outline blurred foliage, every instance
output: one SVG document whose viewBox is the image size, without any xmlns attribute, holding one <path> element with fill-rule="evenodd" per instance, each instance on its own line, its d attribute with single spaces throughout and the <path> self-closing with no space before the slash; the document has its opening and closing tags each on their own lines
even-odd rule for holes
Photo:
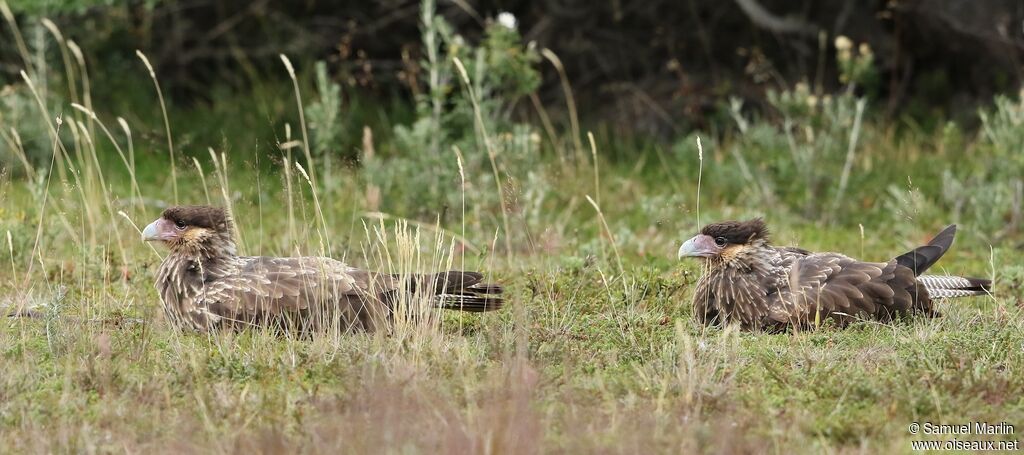
<svg viewBox="0 0 1024 455">
<path fill-rule="evenodd" d="M 648 114 L 664 117 L 676 124 L 674 154 L 662 154 L 663 138 L 625 122 L 600 121 L 600 113 L 580 105 L 582 133 L 570 128 L 560 83 L 554 85 L 534 29 L 519 30 L 526 19 L 504 12 L 466 23 L 464 10 L 429 2 L 396 4 L 396 22 L 416 16 L 415 40 L 402 44 L 397 60 L 377 59 L 360 42 L 365 24 L 331 22 L 312 27 L 303 41 L 262 48 L 258 30 L 299 26 L 303 14 L 331 8 L 318 2 L 288 6 L 259 2 L 236 12 L 238 22 L 225 24 L 220 8 L 200 1 L 174 10 L 167 3 L 95 7 L 80 24 L 77 13 L 55 16 L 62 34 L 82 47 L 85 73 L 68 45 L 23 9 L 17 17 L 27 49 L 24 53 L 9 41 L 0 44 L 3 82 L 0 101 L 0 164 L 19 174 L 27 161 L 39 168 L 53 152 L 48 123 L 63 114 L 62 140 L 76 167 L 93 160 L 89 147 L 96 145 L 96 162 L 120 169 L 124 160 L 85 114 L 70 103 L 96 106 L 99 121 L 114 130 L 114 140 L 124 150 L 133 145 L 141 162 L 139 177 L 164 179 L 167 144 L 154 86 L 133 48 L 138 44 L 153 63 L 165 95 L 180 167 L 210 166 L 208 149 L 224 152 L 247 167 L 278 171 L 287 154 L 280 145 L 295 146 L 301 126 L 293 88 L 277 56 L 285 51 L 295 64 L 313 158 L 322 167 L 324 190 L 337 191 L 345 166 L 361 166 L 352 176 L 366 188 L 369 209 L 432 221 L 453 219 L 464 203 L 470 212 L 494 219 L 511 214 L 540 225 L 550 224 L 545 211 L 565 209 L 550 189 L 561 180 L 577 181 L 577 194 L 598 198 L 601 161 L 636 166 L 631 178 L 656 180 L 672 187 L 676 194 L 654 197 L 630 209 L 637 220 L 657 217 L 669 207 L 688 207 L 681 181 L 696 180 L 693 132 L 701 131 L 706 151 L 704 195 L 732 206 L 796 215 L 804 220 L 848 224 L 872 220 L 897 221 L 908 218 L 977 220 L 987 233 L 1015 235 L 1021 220 L 1020 103 L 1004 96 L 971 120 L 946 121 L 939 111 L 928 111 L 933 120 L 887 116 L 892 99 L 886 49 L 853 37 L 818 35 L 821 70 L 809 71 L 794 82 L 770 52 L 745 47 L 743 78 L 758 85 L 758 93 L 745 84 L 716 86 L 681 83 L 674 95 L 654 97 L 638 85 L 633 92 Z M 697 131 L 663 104 L 684 99 L 714 105 L 693 111 L 707 124 Z M 594 80 L 571 71 L 581 53 L 562 56 L 574 94 L 593 90 Z M 960 87 L 955 74 L 943 72 L 927 90 L 935 99 Z M 45 108 L 44 113 L 17 71 L 27 61 Z M 696 80 L 683 59 L 661 68 L 691 82 Z M 641 244 L 646 235 L 613 225 L 611 232 L 618 238 Z M 592 169 L 586 132 L 594 130 L 599 164 Z M 70 121 L 79 122 L 96 137 L 72 137 Z M 178 36 L 201 26 L 211 27 L 214 36 Z M 117 128 L 118 116 L 131 126 L 131 143 Z M 605 243 L 597 238 L 580 249 L 599 252 Z M 283 24 L 253 23 L 255 17 L 282 18 Z M 622 107 L 611 91 L 600 106 Z M 622 191 L 629 191 L 630 177 L 618 176 Z M 314 51 L 330 40 L 335 47 L 328 53 Z M 548 236 L 572 236 L 563 225 Z M 390 70 L 401 84 L 379 78 Z M 623 108 L 615 115 L 632 116 L 635 112 Z M 226 44 L 245 35 L 254 40 Z M 467 82 L 454 62 L 462 62 Z"/>
<path fill-rule="evenodd" d="M 88 8 L 101 7 L 110 7 L 123 2 L 112 0 L 6 0 L 9 7 L 15 12 L 33 14 L 84 13 Z M 148 0 L 146 3 L 150 5 L 155 4 L 157 0 Z"/>
<path fill-rule="evenodd" d="M 34 165 L 41 162 L 43 158 L 51 152 L 46 124 L 38 120 L 38 105 L 25 85 L 17 86 L 10 85 L 0 89 L 0 126 L 8 126 L 0 131 L 0 166 L 11 169 L 20 174 L 25 171 L 25 164 Z"/>
<path fill-rule="evenodd" d="M 341 87 L 330 79 L 325 62 L 316 62 L 315 69 L 317 97 L 313 103 L 306 107 L 306 115 L 308 119 L 308 124 L 313 137 L 311 147 L 316 156 L 321 157 L 330 152 L 340 153 L 340 139 L 345 129 L 340 123 L 341 109 Z"/>
<path fill-rule="evenodd" d="M 839 83 L 846 84 L 850 91 L 857 86 L 863 87 L 864 91 L 870 94 L 877 94 L 880 77 L 871 47 L 868 43 L 861 43 L 854 49 L 854 43 L 848 38 L 844 36 L 838 36 L 835 41 L 836 61 L 839 72 Z"/>
<path fill-rule="evenodd" d="M 1024 91 L 1015 97 L 1000 96 L 995 99 L 994 106 L 979 112 L 982 127 L 978 135 L 977 146 L 972 149 L 954 149 L 958 165 L 943 172 L 944 189 L 942 193 L 945 201 L 953 209 L 956 216 L 972 220 L 986 231 L 997 233 L 1000 237 L 1019 232 L 1024 218 L 1024 138 Z"/>
<path fill-rule="evenodd" d="M 971 112 L 999 93 L 1012 92 L 1020 82 L 1019 62 L 1024 55 L 1024 32 L 1018 26 L 1024 14 L 1015 0 L 995 0 L 981 4 L 967 0 L 935 0 L 908 2 L 835 0 L 802 4 L 778 0 L 747 0 L 763 7 L 759 13 L 743 8 L 739 2 L 601 2 L 593 4 L 515 1 L 441 2 L 436 13 L 472 43 L 506 38 L 483 25 L 503 10 L 515 17 L 522 40 L 550 49 L 562 59 L 581 111 L 589 118 L 610 122 L 619 132 L 655 133 L 664 141 L 692 129 L 713 130 L 724 125 L 715 115 L 721 102 L 734 95 L 749 101 L 750 108 L 762 108 L 768 90 L 782 91 L 807 78 L 827 91 L 854 84 L 871 97 L 887 101 L 875 107 L 890 116 L 907 113 L 919 124 L 940 126 L 947 117 Z M 51 18 L 68 38 L 74 39 L 96 65 L 114 73 L 130 69 L 136 48 L 150 56 L 171 96 L 189 103 L 202 98 L 211 84 L 249 85 L 278 69 L 277 55 L 283 53 L 312 62 L 324 60 L 336 83 L 372 92 L 374 97 L 391 97 L 416 84 L 408 66 L 424 57 L 419 0 L 389 0 L 352 4 L 327 1 L 275 2 L 268 0 L 201 0 L 185 2 L 86 0 L 13 0 L 9 4 L 30 36 L 41 14 Z M 19 57 L 7 30 L 0 30 L 0 81 L 16 81 Z M 555 109 L 565 105 L 557 74 L 547 65 L 541 65 L 539 97 Z M 523 74 L 518 57 L 509 62 L 487 62 L 490 68 Z M 826 44 L 838 37 L 847 37 L 852 46 L 837 50 Z M 506 58 L 509 54 L 493 54 L 488 58 Z M 777 30 L 778 23 L 791 25 Z"/>
<path fill-rule="evenodd" d="M 796 83 L 793 88 L 780 91 L 768 90 L 767 101 L 778 121 L 773 121 L 773 117 L 751 118 L 743 111 L 743 100 L 732 98 L 729 109 L 739 134 L 725 146 L 735 166 L 711 169 L 718 181 L 727 182 L 754 207 L 792 207 L 797 214 L 808 219 L 833 219 L 857 202 L 847 193 L 857 173 L 855 167 L 863 162 L 857 155 L 864 146 L 862 124 L 868 100 L 853 93 L 856 83 L 868 83 L 873 70 L 869 54 L 852 57 L 849 50 L 852 45 L 847 38 L 835 41 L 842 67 L 857 66 L 840 75 L 847 87 L 835 94 L 814 92 L 807 82 Z"/>
<path fill-rule="evenodd" d="M 377 160 L 366 163 L 366 178 L 381 188 L 389 209 L 400 207 L 432 213 L 441 213 L 461 207 L 464 191 L 467 204 L 480 204 L 501 209 L 496 198 L 501 194 L 493 188 L 506 184 L 505 179 L 525 175 L 526 167 L 539 158 L 539 139 L 529 125 L 512 122 L 509 108 L 524 96 L 536 90 L 540 81 L 536 66 L 540 57 L 531 45 L 524 45 L 516 29 L 490 20 L 485 27 L 484 38 L 476 46 L 454 31 L 444 18 L 435 14 L 432 1 L 426 0 L 423 9 L 422 34 L 427 56 L 420 64 L 425 86 L 417 91 L 422 94 L 416 98 L 416 119 L 409 125 L 395 125 L 390 158 L 386 161 Z M 466 81 L 455 63 L 456 59 L 464 66 Z"/>
</svg>

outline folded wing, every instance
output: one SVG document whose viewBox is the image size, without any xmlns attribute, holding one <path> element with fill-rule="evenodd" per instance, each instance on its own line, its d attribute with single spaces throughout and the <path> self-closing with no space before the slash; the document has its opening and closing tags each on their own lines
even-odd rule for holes
<svg viewBox="0 0 1024 455">
<path fill-rule="evenodd" d="M 837 253 L 810 254 L 794 261 L 789 273 L 789 286 L 774 293 L 771 300 L 768 324 L 790 324 L 805 326 L 816 324 L 830 317 L 841 326 L 860 319 L 866 319 L 887 321 L 897 316 L 916 311 L 931 313 L 932 307 L 926 291 L 917 282 L 912 270 L 899 264 L 895 259 L 886 263 L 862 262 Z"/>
<path fill-rule="evenodd" d="M 394 289 L 391 280 L 374 281 L 374 276 L 349 267 L 335 259 L 319 257 L 279 258 L 265 257 L 240 258 L 241 264 L 237 273 L 209 283 L 203 301 L 210 311 L 231 324 L 257 325 L 272 321 L 309 328 L 325 327 L 332 324 L 344 327 L 372 330 L 377 319 L 385 315 L 385 309 L 370 290 L 379 288 L 384 291 Z"/>
</svg>

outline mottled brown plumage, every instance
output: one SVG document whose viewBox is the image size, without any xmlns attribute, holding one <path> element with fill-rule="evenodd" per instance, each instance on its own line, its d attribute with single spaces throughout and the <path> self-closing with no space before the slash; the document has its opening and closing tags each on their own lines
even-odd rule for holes
<svg viewBox="0 0 1024 455">
<path fill-rule="evenodd" d="M 345 330 L 376 331 L 392 321 L 401 302 L 474 312 L 496 310 L 502 306 L 501 286 L 483 283 L 481 273 L 452 271 L 429 275 L 397 275 L 360 270 L 326 257 L 254 257 L 237 255 L 232 233 L 232 222 L 226 211 L 220 208 L 203 206 L 181 206 L 169 208 L 143 231 L 144 240 L 165 242 L 170 251 L 159 268 L 156 283 L 166 314 L 175 325 L 202 331 L 224 328 L 242 328 L 250 326 L 271 326 L 304 332 L 335 327 Z"/>
<path fill-rule="evenodd" d="M 708 225 L 680 248 L 679 257 L 700 257 L 704 264 L 704 272 L 695 289 L 693 303 L 695 317 L 706 323 L 734 323 L 746 330 L 783 330 L 790 327 L 811 328 L 829 320 L 841 327 L 857 320 L 890 321 L 895 318 L 913 314 L 937 316 L 932 299 L 988 294 L 991 286 L 988 280 L 947 276 L 920 276 L 949 249 L 955 236 L 955 225 L 947 227 L 928 244 L 886 262 L 863 262 L 838 253 L 813 253 L 799 248 L 771 246 L 769 242 L 767 227 L 761 218 L 745 221 L 730 221 Z"/>
</svg>

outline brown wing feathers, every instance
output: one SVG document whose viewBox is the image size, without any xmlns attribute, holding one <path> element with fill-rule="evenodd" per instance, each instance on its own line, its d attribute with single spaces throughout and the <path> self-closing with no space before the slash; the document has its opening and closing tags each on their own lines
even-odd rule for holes
<svg viewBox="0 0 1024 455">
<path fill-rule="evenodd" d="M 395 304 L 402 299 L 397 293 L 419 294 L 425 290 L 436 306 L 445 309 L 478 312 L 496 310 L 502 307 L 501 286 L 482 282 L 482 275 L 475 272 L 447 272 L 434 275 L 418 275 L 405 280 L 399 276 L 380 274 L 353 269 L 329 258 L 294 258 L 238 257 L 233 272 L 196 283 L 195 292 L 183 296 L 187 306 L 205 310 L 201 315 L 208 319 L 213 315 L 213 320 L 194 324 L 200 329 L 208 329 L 220 322 L 241 326 L 259 325 L 272 320 L 290 319 L 304 328 L 321 329 L 337 323 L 348 329 L 374 330 L 380 322 L 391 317 Z M 398 286 L 404 280 L 408 286 Z"/>
<path fill-rule="evenodd" d="M 894 316 L 918 310 L 929 311 L 931 307 L 926 297 L 915 292 L 915 282 L 909 270 L 901 267 L 893 261 L 886 263 L 875 263 L 861 262 L 845 256 L 833 253 L 812 254 L 795 262 L 790 270 L 790 290 L 779 295 L 778 299 L 772 306 L 770 317 L 772 321 L 806 326 L 829 317 L 842 325 L 861 319 L 889 320 Z"/>
</svg>

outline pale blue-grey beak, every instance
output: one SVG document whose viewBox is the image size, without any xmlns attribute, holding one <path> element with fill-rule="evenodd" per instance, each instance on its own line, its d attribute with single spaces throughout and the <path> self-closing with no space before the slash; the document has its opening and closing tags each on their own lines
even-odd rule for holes
<svg viewBox="0 0 1024 455">
<path fill-rule="evenodd" d="M 142 232 L 142 241 L 167 241 L 177 236 L 172 223 L 164 218 L 161 217 L 145 227 Z"/>
<path fill-rule="evenodd" d="M 707 235 L 699 234 L 684 242 L 679 249 L 678 254 L 679 259 L 687 257 L 710 257 L 719 254 L 721 248 L 715 242 L 713 238 Z"/>
</svg>

